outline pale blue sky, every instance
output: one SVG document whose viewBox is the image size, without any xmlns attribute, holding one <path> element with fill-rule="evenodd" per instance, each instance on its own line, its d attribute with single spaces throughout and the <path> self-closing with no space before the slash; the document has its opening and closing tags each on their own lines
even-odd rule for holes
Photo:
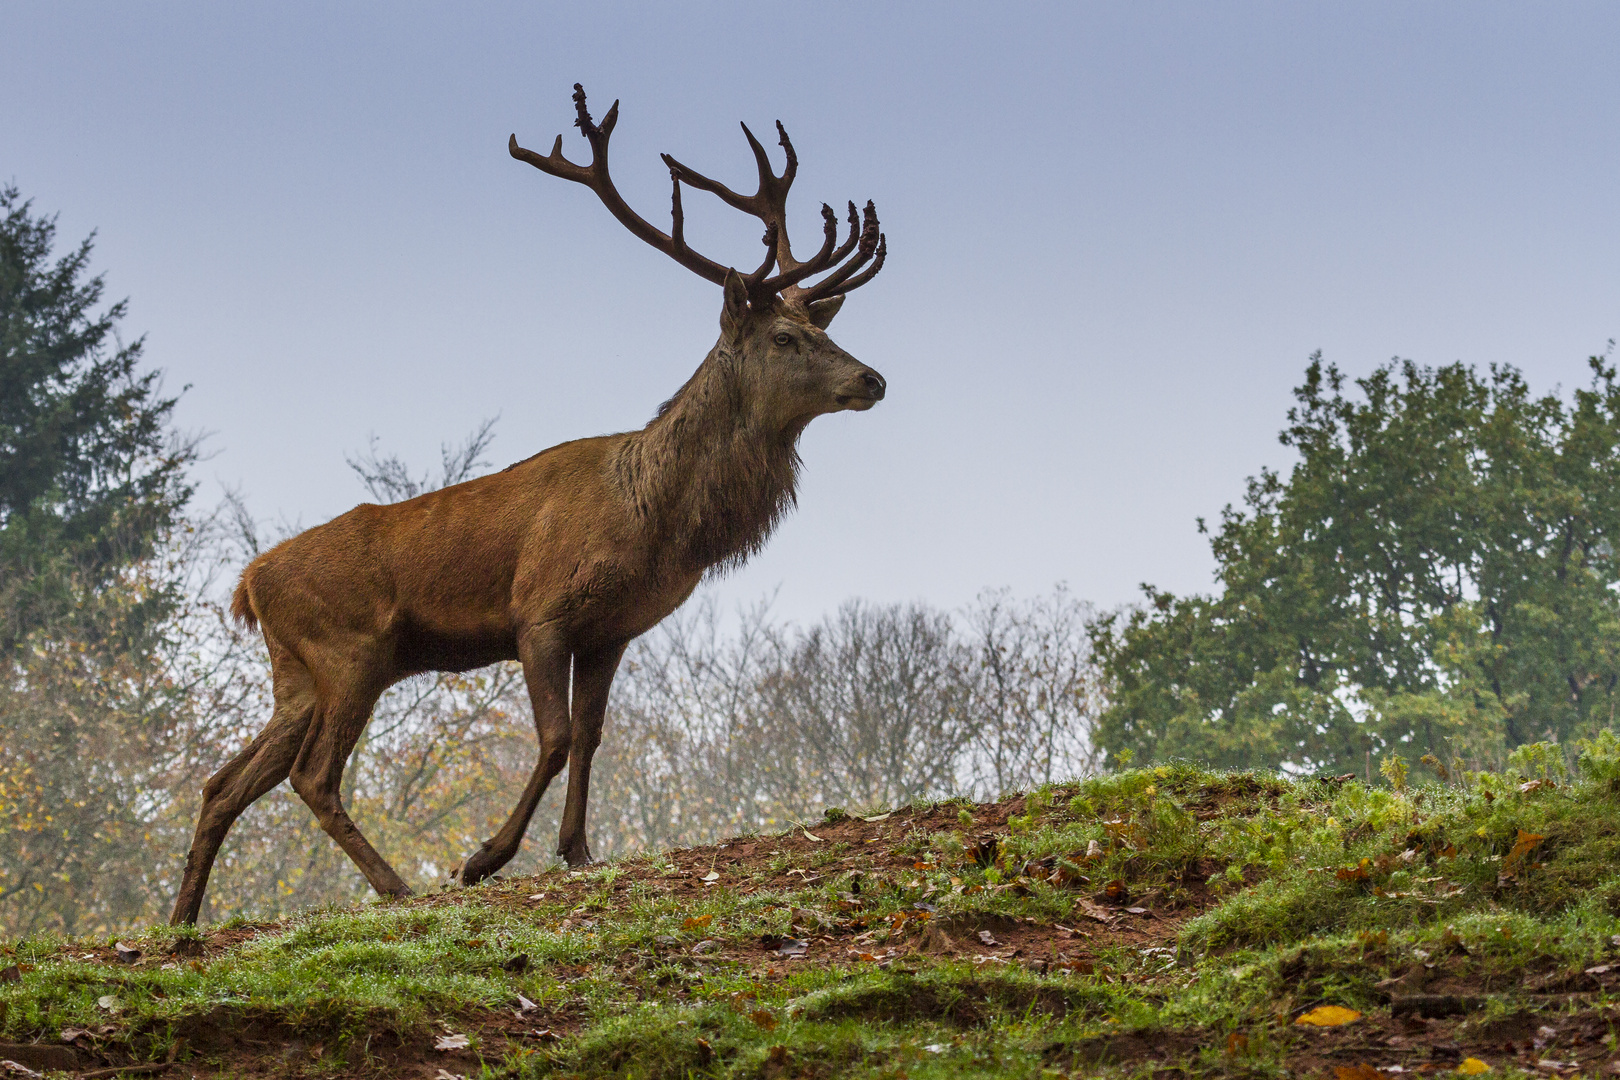
<svg viewBox="0 0 1620 1080">
<path fill-rule="evenodd" d="M 765 132 L 780 117 L 800 149 L 797 219 L 811 223 L 817 202 L 875 198 L 891 243 L 888 268 L 844 308 L 833 337 L 889 377 L 890 397 L 871 413 L 819 419 L 807 432 L 801 505 L 762 557 L 723 586 L 727 598 L 751 599 L 780 586 L 779 611 L 810 619 L 850 596 L 957 604 L 987 585 L 1039 592 L 1060 579 L 1104 606 L 1129 600 L 1142 579 L 1182 591 L 1208 587 L 1211 562 L 1193 523 L 1240 496 L 1245 475 L 1289 460 L 1274 438 L 1307 355 L 1316 348 L 1354 374 L 1396 355 L 1424 362 L 1517 363 L 1540 388 L 1584 380 L 1584 358 L 1620 333 L 1618 7 L 1593 4 L 983 4 L 203 5 L 8 2 L 0 11 L 0 174 L 60 218 L 66 241 L 99 227 L 98 263 L 174 386 L 189 382 L 180 421 L 212 432 L 203 499 L 240 484 L 258 515 L 319 523 L 363 496 L 343 461 L 371 436 L 424 465 L 484 417 L 499 413 L 497 466 L 569 438 L 639 426 L 701 359 L 715 337 L 719 291 L 627 235 L 586 192 L 509 159 L 507 134 L 543 151 L 558 132 L 577 159 L 569 87 L 582 80 L 598 113 L 621 98 L 614 174 L 632 203 L 660 222 L 668 201 L 660 150 L 744 187 L 753 173 L 736 121 Z M 687 233 L 705 253 L 753 265 L 758 228 L 692 192 Z"/>
</svg>

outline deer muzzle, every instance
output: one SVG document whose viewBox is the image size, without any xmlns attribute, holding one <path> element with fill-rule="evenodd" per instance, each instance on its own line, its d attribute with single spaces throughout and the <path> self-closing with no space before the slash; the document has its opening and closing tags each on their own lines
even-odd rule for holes
<svg viewBox="0 0 1620 1080">
<path fill-rule="evenodd" d="M 878 401 L 882 400 L 886 393 L 886 380 L 877 372 L 869 368 L 861 370 L 844 393 L 837 395 L 836 401 L 842 407 L 857 411 L 862 411 L 870 408 Z"/>
</svg>

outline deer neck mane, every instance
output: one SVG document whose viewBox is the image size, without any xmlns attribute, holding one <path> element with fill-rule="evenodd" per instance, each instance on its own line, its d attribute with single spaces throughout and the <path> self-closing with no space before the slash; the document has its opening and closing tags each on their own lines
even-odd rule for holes
<svg viewBox="0 0 1620 1080">
<path fill-rule="evenodd" d="M 760 549 L 784 514 L 795 505 L 799 457 L 796 444 L 803 425 L 776 431 L 751 409 L 742 376 L 742 358 L 722 341 L 644 429 L 630 435 L 615 461 L 618 480 L 648 532 L 664 568 L 688 571 L 724 571 L 739 566 Z"/>
</svg>

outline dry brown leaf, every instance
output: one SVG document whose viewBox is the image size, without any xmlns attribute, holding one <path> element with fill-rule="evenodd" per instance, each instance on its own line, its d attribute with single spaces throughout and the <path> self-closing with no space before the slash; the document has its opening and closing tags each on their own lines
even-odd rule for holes
<svg viewBox="0 0 1620 1080">
<path fill-rule="evenodd" d="M 1385 1076 L 1377 1069 L 1363 1062 L 1359 1062 L 1350 1066 L 1336 1066 L 1334 1070 L 1336 1080 L 1388 1080 Z"/>
<path fill-rule="evenodd" d="M 750 1018 L 757 1027 L 767 1031 L 774 1030 L 778 1023 L 776 1016 L 767 1009 L 757 1009 L 750 1014 Z"/>
<path fill-rule="evenodd" d="M 1113 917 L 1111 913 L 1089 900 L 1081 899 L 1077 905 L 1082 914 L 1094 920 L 1105 924 L 1110 922 Z"/>
<path fill-rule="evenodd" d="M 1523 861 L 1524 857 L 1538 846 L 1547 838 L 1543 835 L 1530 833 L 1522 829 L 1518 831 L 1515 844 L 1503 861 L 1501 874 L 1506 875 L 1511 875 L 1519 863 Z"/>
<path fill-rule="evenodd" d="M 700 930 L 708 927 L 713 920 L 713 914 L 697 917 L 689 917 L 683 921 L 682 928 L 685 931 L 691 931 Z"/>
</svg>

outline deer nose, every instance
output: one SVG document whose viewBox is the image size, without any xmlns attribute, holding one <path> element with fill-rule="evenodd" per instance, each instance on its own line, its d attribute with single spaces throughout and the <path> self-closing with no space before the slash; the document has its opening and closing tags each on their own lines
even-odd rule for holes
<svg viewBox="0 0 1620 1080">
<path fill-rule="evenodd" d="M 882 400 L 886 391 L 886 381 L 874 371 L 868 370 L 862 374 L 861 378 L 868 391 L 872 394 L 873 400 Z"/>
</svg>

